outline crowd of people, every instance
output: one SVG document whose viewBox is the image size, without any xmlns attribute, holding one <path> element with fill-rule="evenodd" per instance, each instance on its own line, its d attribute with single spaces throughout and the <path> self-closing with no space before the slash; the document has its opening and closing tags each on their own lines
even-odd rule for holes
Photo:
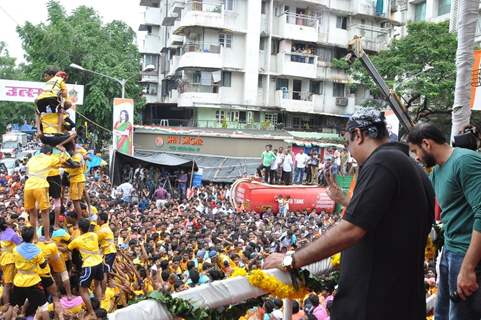
<svg viewBox="0 0 481 320">
<path fill-rule="evenodd" d="M 265 150 L 261 155 L 261 163 L 257 169 L 257 175 L 263 178 L 264 182 L 272 184 L 281 184 L 285 185 L 296 184 L 328 185 L 325 179 L 326 172 L 335 175 L 354 175 L 357 165 L 355 161 L 349 154 L 347 150 L 334 147 L 325 149 L 323 154 L 314 149 L 310 149 L 307 154 L 303 147 L 294 155 L 291 147 L 280 147 L 274 150 L 271 144 L 265 146 Z"/>
<path fill-rule="evenodd" d="M 156 187 L 152 197 L 133 199 L 118 193 L 119 188 L 112 188 L 108 177 L 99 168 L 85 174 L 86 192 L 79 202 L 80 216 L 73 199 L 64 196 L 60 213 L 56 216 L 53 197 L 42 211 L 48 214 L 41 216 L 42 227 L 34 228 L 35 223 L 25 206 L 24 189 L 30 178 L 19 166 L 11 176 L 3 174 L 0 178 L 1 194 L 0 234 L 2 253 L 0 264 L 3 275 L 2 315 L 7 319 L 32 316 L 36 313 L 39 318 L 71 319 L 82 318 L 103 319 L 107 313 L 124 306 L 134 299 L 156 290 L 175 292 L 188 289 L 208 282 L 227 278 L 238 268 L 249 270 L 261 267 L 264 256 L 272 252 L 285 252 L 311 241 L 335 224 L 340 216 L 314 212 L 287 212 L 281 217 L 268 212 L 261 215 L 249 212 L 240 212 L 231 206 L 229 186 L 211 184 L 190 190 L 188 197 L 171 197 L 161 184 Z M 258 308 L 267 315 L 279 308 L 279 301 L 267 299 L 264 305 Z M 50 151 L 42 149 L 41 158 L 51 155 Z M 312 310 L 320 308 L 313 297 Z M 132 185 L 127 193 L 136 193 Z M 43 223 L 47 216 L 50 224 Z M 325 299 L 332 292 L 324 293 Z M 276 306 L 270 313 L 270 306 Z"/>
</svg>

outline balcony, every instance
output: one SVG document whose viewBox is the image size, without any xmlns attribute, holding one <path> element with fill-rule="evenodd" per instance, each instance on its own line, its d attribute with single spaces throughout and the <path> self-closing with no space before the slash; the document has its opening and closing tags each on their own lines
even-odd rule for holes
<svg viewBox="0 0 481 320">
<path fill-rule="evenodd" d="M 153 7 L 154 7 L 158 8 L 160 4 L 160 0 L 141 0 L 140 2 L 140 6 Z"/>
<path fill-rule="evenodd" d="M 300 14 L 290 13 L 283 13 L 278 19 L 278 30 L 279 34 L 282 38 L 289 39 L 304 41 L 309 42 L 317 42 L 318 38 L 318 31 L 319 21 L 314 17 Z"/>
<path fill-rule="evenodd" d="M 160 38 L 159 36 L 151 35 L 146 35 L 143 41 L 143 45 L 141 50 L 139 51 L 143 53 L 148 53 L 159 54 L 162 48 Z"/>
<path fill-rule="evenodd" d="M 215 69 L 221 69 L 223 64 L 223 47 L 217 44 L 209 43 L 201 42 L 203 43 L 191 43 L 185 44 L 182 48 L 182 53 L 179 61 L 178 68 L 182 69 L 183 68 L 195 67 Z"/>
<path fill-rule="evenodd" d="M 378 52 L 386 48 L 389 42 L 389 29 L 385 28 L 381 28 L 372 26 L 357 24 L 359 25 L 354 25 L 349 28 L 349 38 L 351 39 L 355 36 L 362 36 L 362 45 L 363 49 L 369 51 Z"/>
<path fill-rule="evenodd" d="M 174 0 L 168 5 L 170 6 L 169 11 L 169 16 L 180 16 L 181 11 L 184 9 L 185 5 L 185 1 L 181 0 Z"/>
<path fill-rule="evenodd" d="M 326 7 L 334 11 L 334 12 L 345 13 L 351 12 L 351 2 L 355 2 L 354 1 L 348 0 L 338 0 L 334 1 L 328 0 L 317 0 L 318 4 L 322 6 Z"/>
<path fill-rule="evenodd" d="M 275 93 L 275 101 L 276 105 L 285 110 L 291 112 L 313 113 L 317 112 L 322 105 L 321 96 L 316 94 L 311 93 L 306 91 L 297 91 L 277 90 Z"/>
<path fill-rule="evenodd" d="M 351 9 L 356 14 L 370 16 L 377 16 L 376 13 L 375 2 L 373 1 L 359 0 L 357 1 L 353 1 Z"/>
<path fill-rule="evenodd" d="M 279 74 L 284 75 L 300 77 L 307 78 L 317 78 L 317 61 L 318 57 L 315 55 L 304 53 L 290 52 L 292 53 L 282 53 L 282 52 L 277 55 L 277 70 Z"/>
<path fill-rule="evenodd" d="M 214 104 L 218 104 L 221 102 L 219 90 L 219 85 L 203 85 L 198 83 L 194 84 L 184 82 L 179 85 L 177 89 L 178 93 L 177 103 L 179 107 L 193 107 L 200 106 L 203 104 L 210 105 Z"/>
<path fill-rule="evenodd" d="M 159 82 L 159 79 L 157 71 L 152 71 L 154 72 L 142 72 L 141 75 L 141 81 L 139 82 L 157 83 Z"/>
<path fill-rule="evenodd" d="M 323 107 L 323 112 L 327 113 L 336 114 L 350 114 L 354 113 L 355 109 L 355 95 L 345 95 L 344 97 L 340 97 L 326 96 L 325 103 Z"/>
<path fill-rule="evenodd" d="M 174 26 L 173 31 L 174 34 L 184 34 L 185 28 L 190 27 L 197 27 L 199 26 L 208 28 L 223 29 L 224 27 L 224 14 L 223 3 L 219 1 L 210 1 L 195 0 L 191 1 L 187 1 L 179 24 Z"/>
<path fill-rule="evenodd" d="M 336 68 L 332 68 L 330 63 L 322 62 L 324 61 L 319 61 L 318 63 L 317 76 L 319 79 L 324 80 L 341 83 L 349 83 L 350 79 L 347 73 L 342 70 Z"/>
<path fill-rule="evenodd" d="M 144 12 L 144 15 L 143 24 L 148 25 L 160 25 L 161 23 L 161 19 L 160 8 L 157 8 L 147 7 Z"/>
<path fill-rule="evenodd" d="M 144 97 L 147 104 L 154 103 L 158 103 L 161 101 L 156 93 L 146 93 L 142 96 Z"/>
</svg>

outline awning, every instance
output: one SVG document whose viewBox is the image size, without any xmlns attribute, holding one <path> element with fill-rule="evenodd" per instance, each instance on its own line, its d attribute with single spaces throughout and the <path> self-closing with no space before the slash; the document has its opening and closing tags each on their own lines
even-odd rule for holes
<svg viewBox="0 0 481 320">
<path fill-rule="evenodd" d="M 113 184 L 118 185 L 124 182 L 121 176 L 122 168 L 125 165 L 131 165 L 135 167 L 140 164 L 148 164 L 161 167 L 167 167 L 173 169 L 178 168 L 190 173 L 192 169 L 197 170 L 198 168 L 197 164 L 191 159 L 172 154 L 147 152 L 137 152 L 132 156 L 131 156 L 115 151 L 114 157 L 113 174 Z"/>
</svg>

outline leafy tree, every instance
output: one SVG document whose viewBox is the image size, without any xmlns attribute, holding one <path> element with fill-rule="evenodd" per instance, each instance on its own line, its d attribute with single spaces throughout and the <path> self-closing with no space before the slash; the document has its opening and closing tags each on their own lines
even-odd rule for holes
<svg viewBox="0 0 481 320">
<path fill-rule="evenodd" d="M 420 22 L 414 22 L 407 25 L 408 35 L 402 38 L 397 38 L 392 41 L 387 49 L 376 55 L 370 55 L 371 60 L 390 87 L 395 89 L 396 93 L 405 99 L 405 103 L 414 121 L 424 120 L 439 121 L 451 118 L 447 116 L 451 111 L 454 97 L 455 75 L 455 57 L 457 44 L 456 35 L 448 32 L 449 22 L 436 23 Z M 350 68 L 345 61 L 337 60 L 333 63 L 340 68 L 348 69 L 356 84 L 367 85 L 375 99 L 366 100 L 367 105 L 385 106 L 385 102 L 381 100 L 381 93 L 370 77 L 358 59 Z"/>
<path fill-rule="evenodd" d="M 140 77 L 140 55 L 135 44 L 135 32 L 123 22 L 115 21 L 105 24 L 97 13 L 91 8 L 84 6 L 77 7 L 69 16 L 58 1 L 50 0 L 47 5 L 48 9 L 48 18 L 47 22 L 34 25 L 29 22 L 17 28 L 17 32 L 22 40 L 23 47 L 26 53 L 26 60 L 25 73 L 31 79 L 39 80 L 44 69 L 49 66 L 55 66 L 70 73 L 69 83 L 76 83 L 84 85 L 84 102 L 82 106 L 78 106 L 78 111 L 106 128 L 112 128 L 112 98 L 121 96 L 121 85 L 113 81 L 97 75 L 73 69 L 69 67 L 72 62 L 88 69 L 120 79 L 128 79 L 126 87 L 126 96 L 136 100 L 136 110 L 140 109 L 143 104 L 141 97 L 142 89 L 138 82 Z M 110 138 L 110 133 L 100 130 L 99 134 L 105 139 Z"/>
<path fill-rule="evenodd" d="M 0 133 L 5 132 L 7 125 L 15 123 L 22 124 L 26 121 L 29 122 L 34 119 L 34 108 L 32 103 L 24 103 L 4 101 L 0 101 Z M 24 77 L 22 70 L 15 65 L 15 58 L 10 56 L 4 42 L 0 42 L 0 79 L 15 80 L 22 80 Z"/>
</svg>

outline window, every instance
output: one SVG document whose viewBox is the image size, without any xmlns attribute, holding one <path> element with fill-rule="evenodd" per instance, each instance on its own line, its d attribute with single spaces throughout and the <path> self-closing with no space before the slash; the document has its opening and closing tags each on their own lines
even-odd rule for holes
<svg viewBox="0 0 481 320">
<path fill-rule="evenodd" d="M 426 18 L 426 2 L 422 2 L 414 5 L 415 7 L 415 15 L 414 20 L 417 21 L 424 21 Z"/>
<path fill-rule="evenodd" d="M 333 96 L 336 97 L 344 97 L 345 95 L 345 85 L 341 83 L 334 83 L 333 86 Z"/>
<path fill-rule="evenodd" d="M 263 88 L 262 75 L 258 75 L 258 88 L 261 89 Z"/>
<path fill-rule="evenodd" d="M 231 122 L 239 122 L 239 118 L 240 116 L 239 111 L 232 111 L 228 112 L 228 120 Z"/>
<path fill-rule="evenodd" d="M 276 113 L 265 113 L 264 117 L 265 121 L 269 121 L 271 125 L 276 125 L 278 120 L 278 114 Z"/>
<path fill-rule="evenodd" d="M 343 16 L 337 16 L 336 21 L 336 28 L 347 30 L 347 17 Z"/>
<path fill-rule="evenodd" d="M 149 25 L 147 27 L 147 34 L 150 35 L 152 34 L 152 27 L 153 26 Z"/>
<path fill-rule="evenodd" d="M 271 54 L 277 54 L 279 53 L 279 49 L 280 41 L 279 39 L 271 39 Z"/>
<path fill-rule="evenodd" d="M 315 94 L 322 94 L 322 82 L 320 81 L 310 81 L 310 93 Z"/>
<path fill-rule="evenodd" d="M 220 33 L 219 36 L 219 45 L 227 48 L 231 48 L 232 46 L 232 34 L 228 34 Z"/>
<path fill-rule="evenodd" d="M 148 95 L 157 95 L 158 89 L 158 85 L 155 83 L 146 83 L 144 87 L 144 93 Z"/>
<path fill-rule="evenodd" d="M 288 79 L 280 78 L 279 77 L 276 81 L 276 90 L 288 90 Z"/>
<path fill-rule="evenodd" d="M 223 71 L 222 74 L 222 86 L 225 87 L 231 87 L 231 81 L 232 73 L 229 71 Z"/>
<path fill-rule="evenodd" d="M 238 118 L 239 123 L 246 123 L 247 116 L 247 112 L 245 111 L 240 111 L 239 114 L 239 120 Z"/>
<path fill-rule="evenodd" d="M 234 0 L 224 0 L 224 10 L 232 11 L 234 8 Z"/>
<path fill-rule="evenodd" d="M 146 67 L 149 65 L 153 65 L 155 68 L 156 71 L 158 67 L 159 57 L 160 56 L 153 54 L 145 54 L 144 57 L 144 67 Z"/>
<path fill-rule="evenodd" d="M 195 84 L 200 84 L 201 82 L 201 72 L 199 71 L 195 71 L 193 72 L 192 83 Z"/>
<path fill-rule="evenodd" d="M 447 14 L 450 12 L 451 4 L 451 0 L 439 0 L 438 3 L 438 16 L 445 15 L 443 14 Z"/>
<path fill-rule="evenodd" d="M 219 110 L 217 110 L 216 113 L 216 121 L 218 122 L 222 122 L 225 118 L 225 111 Z"/>
<path fill-rule="evenodd" d="M 261 14 L 266 14 L 267 1 L 266 3 L 266 1 L 262 1 L 261 4 Z"/>
</svg>

